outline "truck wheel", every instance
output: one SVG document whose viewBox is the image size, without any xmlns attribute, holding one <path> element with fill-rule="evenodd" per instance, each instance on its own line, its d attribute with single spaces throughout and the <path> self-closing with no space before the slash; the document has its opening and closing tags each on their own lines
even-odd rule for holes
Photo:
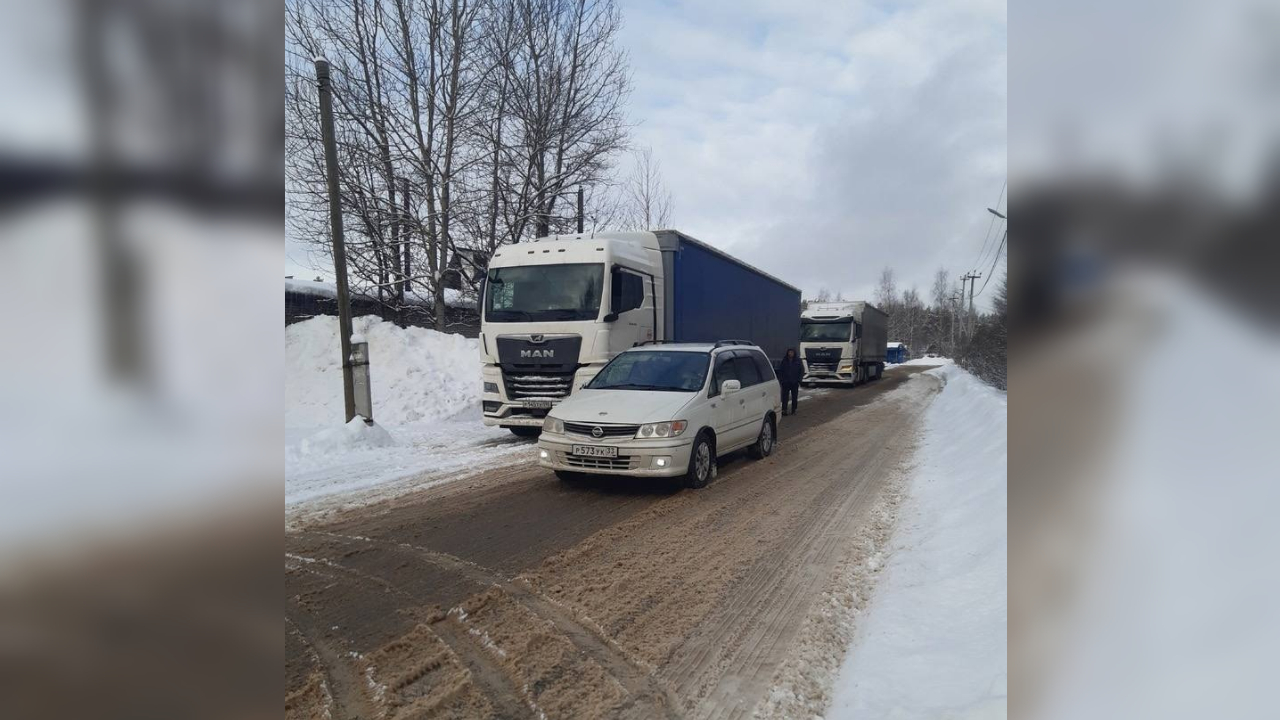
<svg viewBox="0 0 1280 720">
<path fill-rule="evenodd" d="M 537 437 L 541 432 L 541 428 L 534 426 L 516 426 L 512 427 L 509 427 L 510 432 L 519 437 Z"/>
<path fill-rule="evenodd" d="M 691 489 L 697 489 L 704 488 L 716 474 L 716 460 L 714 446 L 708 434 L 704 433 L 698 436 L 691 451 L 688 470 L 683 481 L 684 486 Z"/>
<path fill-rule="evenodd" d="M 776 429 L 773 416 L 768 414 L 763 421 L 761 430 L 755 443 L 747 449 L 750 457 L 756 460 L 762 459 L 771 455 L 776 443 Z"/>
</svg>

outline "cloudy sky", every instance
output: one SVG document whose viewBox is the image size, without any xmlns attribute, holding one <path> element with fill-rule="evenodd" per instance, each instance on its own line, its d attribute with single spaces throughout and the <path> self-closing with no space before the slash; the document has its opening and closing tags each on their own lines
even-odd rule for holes
<svg viewBox="0 0 1280 720">
<path fill-rule="evenodd" d="M 811 293 L 824 287 L 853 298 L 869 298 L 883 266 L 893 266 L 902 288 L 915 284 L 926 297 L 937 267 L 947 267 L 954 277 L 976 267 L 992 217 L 985 209 L 998 201 L 1006 173 L 1006 5 L 1004 0 L 962 0 L 929 3 L 791 2 L 784 0 L 656 0 L 625 3 L 626 25 L 621 41 L 631 54 L 635 82 L 631 104 L 638 142 L 652 146 L 675 198 L 674 227 L 721 247 Z M 989 273 L 997 239 L 989 244 L 981 272 Z"/>
<path fill-rule="evenodd" d="M 979 258 L 992 218 L 985 210 L 999 199 L 1006 172 L 1006 5 L 1004 0 L 951 0 L 928 3 L 902 3 L 772 0 L 625 0 L 621 45 L 630 53 L 634 85 L 630 105 L 636 144 L 651 146 L 674 197 L 673 226 L 732 253 L 802 288 L 809 295 L 824 287 L 852 299 L 869 298 L 882 267 L 893 266 L 903 289 L 915 284 L 926 299 L 937 267 L 947 267 L 954 278 L 974 268 L 989 274 L 999 236 L 986 244 L 986 258 Z M 307 275 L 305 250 L 290 242 L 285 272 Z"/>
</svg>

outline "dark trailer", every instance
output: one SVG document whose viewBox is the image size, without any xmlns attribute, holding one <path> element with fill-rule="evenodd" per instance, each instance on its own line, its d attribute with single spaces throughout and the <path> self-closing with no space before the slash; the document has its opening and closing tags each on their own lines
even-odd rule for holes
<svg viewBox="0 0 1280 720">
<path fill-rule="evenodd" d="M 798 348 L 800 330 L 801 293 L 799 289 L 690 236 L 673 230 L 656 230 L 662 254 L 665 280 L 665 315 L 666 339 L 677 342 L 712 342 L 728 339 L 748 340 L 760 346 L 775 364 L 781 360 L 787 348 Z"/>
</svg>

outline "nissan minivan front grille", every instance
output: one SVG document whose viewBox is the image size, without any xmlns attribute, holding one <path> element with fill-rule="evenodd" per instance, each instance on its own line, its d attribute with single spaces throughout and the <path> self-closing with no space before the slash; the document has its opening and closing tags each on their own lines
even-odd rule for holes
<svg viewBox="0 0 1280 720">
<path fill-rule="evenodd" d="M 571 433 L 587 437 L 600 438 L 634 437 L 640 425 L 609 425 L 585 423 L 564 422 L 566 433 Z M 594 428 L 600 428 L 601 433 L 597 436 L 594 432 Z"/>
</svg>

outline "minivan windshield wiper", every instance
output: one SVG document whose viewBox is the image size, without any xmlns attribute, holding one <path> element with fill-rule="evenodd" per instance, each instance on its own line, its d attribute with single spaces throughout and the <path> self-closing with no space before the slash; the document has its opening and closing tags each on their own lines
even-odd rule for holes
<svg viewBox="0 0 1280 720">
<path fill-rule="evenodd" d="M 641 390 L 664 391 L 678 391 L 691 392 L 681 388 L 669 386 L 644 384 L 624 383 L 604 386 L 597 389 L 622 389 Z"/>
</svg>

